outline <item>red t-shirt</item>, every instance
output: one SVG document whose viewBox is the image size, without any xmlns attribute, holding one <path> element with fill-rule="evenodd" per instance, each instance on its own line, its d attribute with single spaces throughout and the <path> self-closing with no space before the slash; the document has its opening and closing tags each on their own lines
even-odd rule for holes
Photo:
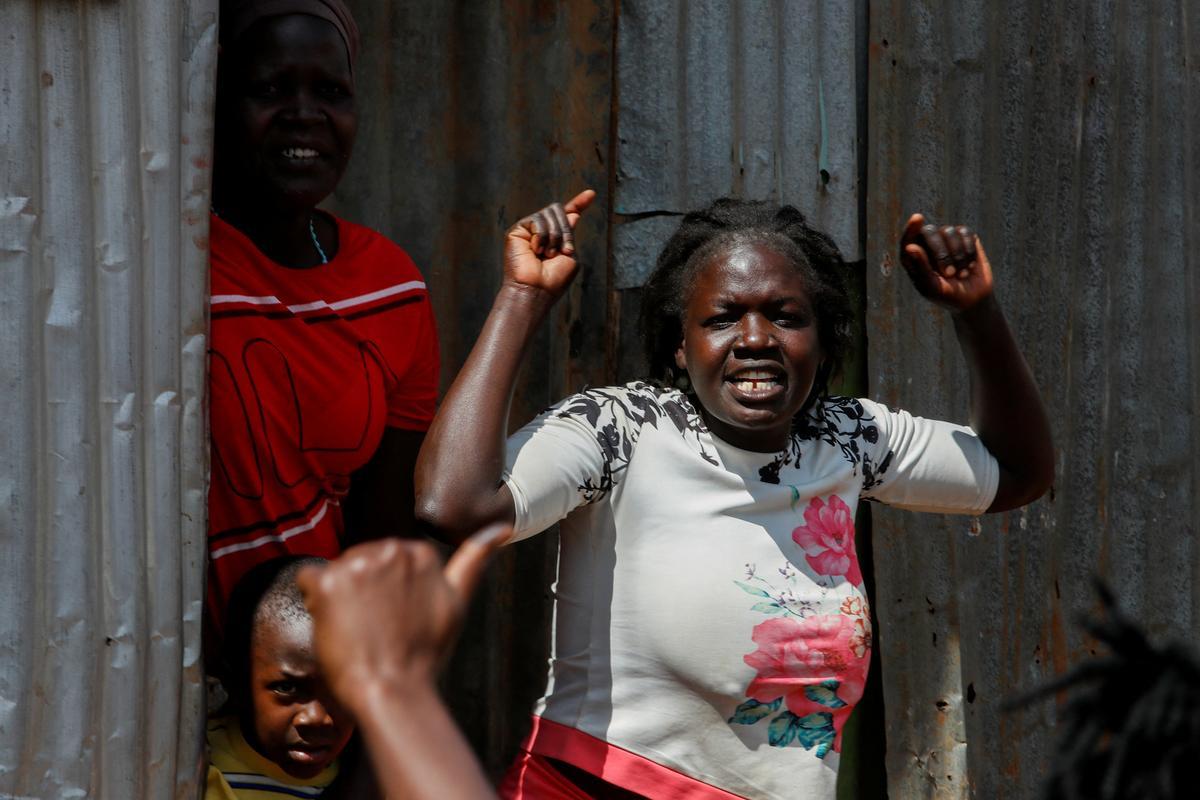
<svg viewBox="0 0 1200 800">
<path fill-rule="evenodd" d="M 408 255 L 383 235 L 338 218 L 339 251 L 328 264 L 308 269 L 288 269 L 268 259 L 242 232 L 213 215 L 211 222 L 211 339 L 210 362 L 211 475 L 209 494 L 209 619 L 219 627 L 225 603 L 238 579 L 255 564 L 287 553 L 336 557 L 343 528 L 341 500 L 348 491 L 350 475 L 374 455 L 386 427 L 426 431 L 434 415 L 439 372 L 439 355 L 433 315 L 424 280 Z"/>
</svg>

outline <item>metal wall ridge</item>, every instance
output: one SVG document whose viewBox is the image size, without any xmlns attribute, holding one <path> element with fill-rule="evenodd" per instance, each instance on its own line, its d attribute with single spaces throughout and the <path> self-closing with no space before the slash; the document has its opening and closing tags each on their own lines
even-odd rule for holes
<svg viewBox="0 0 1200 800">
<path fill-rule="evenodd" d="M 119 3 L 52 3 L 11 0 L 0 13 L 0 281 L 0 418 L 0 582 L 4 587 L 0 621 L 0 796 L 26 798 L 195 798 L 200 791 L 203 737 L 203 684 L 199 651 L 204 572 L 206 435 L 205 394 L 208 193 L 217 0 L 137 0 Z"/>
</svg>

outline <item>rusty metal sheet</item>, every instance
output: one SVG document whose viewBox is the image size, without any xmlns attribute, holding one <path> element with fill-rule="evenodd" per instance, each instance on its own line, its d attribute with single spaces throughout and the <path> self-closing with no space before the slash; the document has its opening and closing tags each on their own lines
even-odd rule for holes
<svg viewBox="0 0 1200 800">
<path fill-rule="evenodd" d="M 0 796 L 47 798 L 192 798 L 199 792 L 203 736 L 203 689 L 199 649 L 204 567 L 206 437 L 204 411 L 206 242 L 213 78 L 216 50 L 216 0 L 141 0 L 125 3 L 50 3 L 16 0 L 0 12 L 0 282 L 0 414 L 7 421 L 0 433 L 0 579 L 6 596 L 0 607 Z"/>
<path fill-rule="evenodd" d="M 861 258 L 859 218 L 859 124 L 857 44 L 863 11 L 859 4 L 828 0 L 728 3 L 721 0 L 623 0 L 616 47 L 618 54 L 616 191 L 614 197 L 614 270 L 617 289 L 642 285 L 679 215 L 725 195 L 782 201 L 795 205 L 836 241 L 849 261 Z"/>
<path fill-rule="evenodd" d="M 444 389 L 463 363 L 491 305 L 500 277 L 503 232 L 520 217 L 590 185 L 600 196 L 582 224 L 579 241 L 582 272 L 533 347 L 513 405 L 513 422 L 522 423 L 566 392 L 606 382 L 610 354 L 606 336 L 610 319 L 607 228 L 614 9 L 610 1 L 467 3 L 413 3 L 396 0 L 350 0 L 364 36 L 362 58 L 356 70 L 360 131 L 351 165 L 331 205 L 337 213 L 380 230 L 406 249 L 427 277 L 439 325 Z M 494 776 L 506 767 L 528 727 L 532 705 L 544 688 L 550 619 L 549 587 L 555 573 L 556 537 L 546 534 L 509 548 L 497 561 L 479 595 L 445 682 L 447 698 L 464 730 Z"/>
<path fill-rule="evenodd" d="M 1077 613 L 1096 606 L 1089 577 L 1096 572 L 1112 583 L 1124 605 L 1158 636 L 1200 639 L 1200 554 L 1194 540 L 1200 521 L 1200 327 L 1195 320 L 1197 277 L 1200 99 L 1200 41 L 1189 3 L 952 3 L 926 0 L 871 5 L 867 230 L 869 369 L 872 394 L 920 414 L 966 420 L 968 379 L 946 315 L 930 308 L 909 288 L 895 257 L 898 228 L 913 209 L 977 227 L 992 259 L 1001 301 L 1044 392 L 1057 441 L 1057 482 L 1051 494 L 1026 509 L 981 520 L 917 515 L 883 509 L 875 514 L 875 546 L 891 796 L 906 798 L 1023 798 L 1036 796 L 1054 731 L 1054 703 L 1012 715 L 999 712 L 1000 701 L 1091 656 L 1097 648 L 1072 622 Z"/>
</svg>

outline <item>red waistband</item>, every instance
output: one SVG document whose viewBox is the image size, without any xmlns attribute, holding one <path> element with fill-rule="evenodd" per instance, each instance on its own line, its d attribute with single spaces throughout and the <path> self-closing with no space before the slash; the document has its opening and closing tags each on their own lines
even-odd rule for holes
<svg viewBox="0 0 1200 800">
<path fill-rule="evenodd" d="M 615 785 L 644 795 L 651 800 L 741 800 L 740 796 L 718 788 L 579 730 L 534 715 L 532 729 L 524 745 L 528 752 L 564 761 Z"/>
</svg>

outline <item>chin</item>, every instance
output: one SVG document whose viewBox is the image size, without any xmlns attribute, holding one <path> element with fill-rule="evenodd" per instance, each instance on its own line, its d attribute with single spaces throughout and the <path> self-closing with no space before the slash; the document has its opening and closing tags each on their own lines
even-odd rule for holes
<svg viewBox="0 0 1200 800">
<path fill-rule="evenodd" d="M 303 780 L 308 780 L 317 776 L 332 763 L 332 759 L 316 764 L 308 762 L 302 764 L 289 760 L 283 770 L 293 777 Z"/>
</svg>

